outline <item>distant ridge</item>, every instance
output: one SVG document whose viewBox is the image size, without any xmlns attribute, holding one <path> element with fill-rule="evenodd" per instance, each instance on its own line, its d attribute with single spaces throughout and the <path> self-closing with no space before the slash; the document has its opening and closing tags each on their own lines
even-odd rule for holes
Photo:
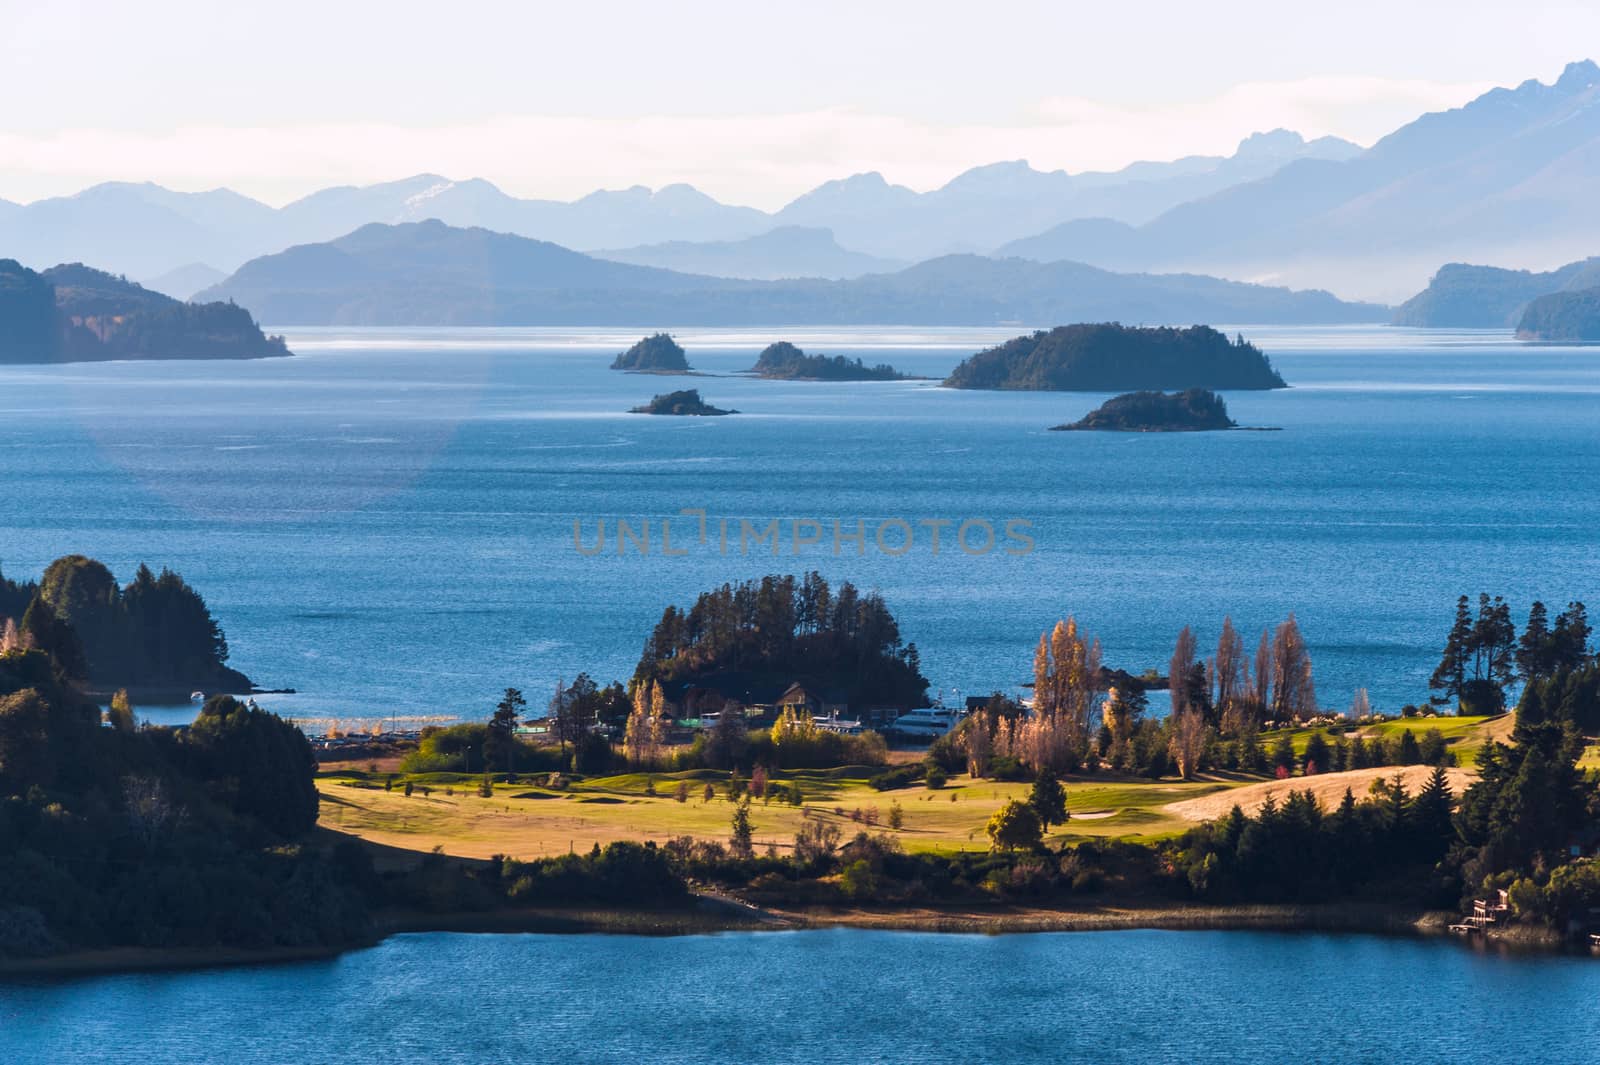
<svg viewBox="0 0 1600 1065">
<path fill-rule="evenodd" d="M 201 293 L 203 299 L 230 299 L 251 307 L 267 321 L 287 325 L 661 325 L 904 324 L 970 325 L 1071 320 L 1118 320 L 1156 324 L 1203 320 L 1260 323 L 1328 323 L 1387 321 L 1389 308 L 1343 302 L 1325 292 L 1301 292 L 1188 275 L 1121 275 L 1075 263 L 1046 264 L 951 255 L 896 272 L 846 281 L 811 280 L 772 282 L 733 280 L 600 260 L 556 245 L 476 228 L 460 229 L 432 220 L 398 225 L 369 225 L 327 244 L 303 245 L 249 262 L 228 280 Z"/>
<path fill-rule="evenodd" d="M 1503 328 L 1517 326 L 1530 302 L 1546 294 L 1579 290 L 1600 285 L 1600 256 L 1568 264 L 1556 270 L 1542 273 L 1457 263 L 1445 264 L 1431 280 L 1427 288 L 1398 307 L 1393 320 L 1395 325 L 1443 328 Z"/>
</svg>

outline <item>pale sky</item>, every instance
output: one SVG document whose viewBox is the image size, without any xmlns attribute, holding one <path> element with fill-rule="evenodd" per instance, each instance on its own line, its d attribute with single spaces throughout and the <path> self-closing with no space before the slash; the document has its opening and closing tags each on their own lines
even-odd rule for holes
<svg viewBox="0 0 1600 1065">
<path fill-rule="evenodd" d="M 1554 79 L 1567 61 L 1600 55 L 1600 3 L 1457 0 L 1043 2 L 896 0 L 797 3 L 583 0 L 552 3 L 206 0 L 0 0 L 0 66 L 9 88 L 0 119 L 0 198 L 24 202 L 108 180 L 150 180 L 185 191 L 226 186 L 275 204 L 331 184 L 368 183 L 429 171 L 455 178 L 486 177 L 515 195 L 570 199 L 595 189 L 688 182 L 725 201 L 772 209 L 822 181 L 872 169 L 916 189 L 934 188 L 969 166 L 1022 157 L 1041 169 L 1111 169 L 1139 159 L 1227 153 L 1248 133 L 1280 126 L 1367 143 L 1423 112 L 1459 105 L 1492 85 Z"/>
</svg>

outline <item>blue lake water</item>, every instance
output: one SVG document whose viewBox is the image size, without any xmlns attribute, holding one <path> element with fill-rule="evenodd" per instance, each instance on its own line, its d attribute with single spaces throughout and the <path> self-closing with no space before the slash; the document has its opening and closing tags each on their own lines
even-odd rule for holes
<svg viewBox="0 0 1600 1065">
<path fill-rule="evenodd" d="M 1309 639 L 1323 705 L 1343 708 L 1362 685 L 1380 710 L 1421 699 L 1459 593 L 1504 592 L 1522 617 L 1530 599 L 1600 601 L 1600 430 L 1600 351 L 1518 345 L 1503 334 L 1247 328 L 1295 388 L 1227 396 L 1237 421 L 1283 432 L 1156 435 L 1047 433 L 1103 401 L 1104 395 L 950 392 L 928 382 L 837 384 L 632 376 L 608 371 L 610 358 L 639 334 L 547 330 L 291 331 L 295 359 L 245 363 L 160 363 L 0 368 L 0 567 L 30 576 L 63 552 L 97 555 L 125 581 L 139 560 L 177 568 L 206 595 L 234 647 L 233 663 L 265 686 L 300 690 L 262 701 L 298 718 L 483 717 L 507 684 L 542 704 L 559 677 L 626 678 L 660 609 L 728 579 L 813 568 L 882 592 L 921 651 L 925 671 L 946 697 L 1013 687 L 1028 676 L 1039 631 L 1070 612 L 1102 639 L 1107 663 L 1133 670 L 1165 665 L 1178 627 L 1191 622 L 1207 644 L 1229 612 L 1253 649 L 1259 630 L 1295 610 Z M 1018 330 L 680 331 L 693 365 L 713 375 L 744 369 L 771 338 L 941 377 L 963 357 Z M 739 416 L 714 419 L 650 418 L 622 413 L 655 393 L 689 385 Z M 973 556 L 951 546 L 957 524 L 985 520 L 1002 533 L 993 552 Z M 782 520 L 779 557 L 763 546 L 739 553 L 738 523 Z M 615 519 L 653 523 L 650 555 L 615 553 Z M 916 536 L 904 555 L 880 551 L 872 531 L 899 518 Z M 574 548 L 574 521 L 591 548 L 600 518 L 612 523 L 606 552 L 590 558 Z M 1031 553 L 1005 554 L 1005 521 L 1030 522 Z M 820 522 L 823 542 L 793 550 L 793 520 Z M 864 553 L 831 537 L 834 520 L 847 532 L 866 522 Z M 937 556 L 923 521 L 950 520 Z M 684 507 L 709 513 L 705 544 Z M 732 519 L 730 547 L 719 550 L 717 519 Z M 662 519 L 683 557 L 662 555 Z"/>
<path fill-rule="evenodd" d="M 1225 1063 L 1266 1061 L 1472 1065 L 1513 1061 L 1594 1062 L 1600 969 L 1590 958 L 1477 955 L 1454 943 L 1303 934 L 1118 932 L 985 937 L 834 931 L 662 938 L 510 935 L 406 935 L 328 962 L 182 974 L 136 974 L 0 987 L 0 1060 L 22 1064 L 422 1062 L 469 1065 L 512 1061 L 708 1063 L 788 1062 Z"/>
</svg>

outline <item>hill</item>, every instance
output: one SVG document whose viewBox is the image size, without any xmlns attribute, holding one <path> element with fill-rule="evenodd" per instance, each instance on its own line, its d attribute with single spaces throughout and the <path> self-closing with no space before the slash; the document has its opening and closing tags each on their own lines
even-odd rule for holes
<svg viewBox="0 0 1600 1065">
<path fill-rule="evenodd" d="M 1530 80 L 1513 89 L 1497 88 L 1459 108 L 1420 117 L 1351 159 L 1296 159 L 1268 176 L 1183 203 L 1140 225 L 1073 220 L 1000 248 L 997 254 L 1024 256 L 1042 261 L 1075 260 L 1113 269 L 1195 270 L 1227 276 L 1269 277 L 1295 283 L 1315 282 L 1379 298 L 1418 289 L 1439 262 L 1464 260 L 1533 263 L 1575 259 L 1593 249 L 1600 226 L 1600 198 L 1593 196 L 1594 160 L 1600 152 L 1600 67 L 1587 61 L 1570 64 L 1552 85 Z"/>
<path fill-rule="evenodd" d="M 1600 344 L 1600 286 L 1573 292 L 1555 293 L 1539 297 L 1529 304 L 1517 326 L 1517 336 L 1521 339 L 1557 343 Z"/>
<path fill-rule="evenodd" d="M 64 362 L 133 359 L 227 359 L 281 356 L 290 354 L 281 337 L 266 337 L 245 309 L 225 301 L 206 304 L 184 303 L 109 274 L 76 263 L 61 265 L 37 274 L 12 260 L 0 260 L 0 363 Z"/>
<path fill-rule="evenodd" d="M 1544 273 L 1456 263 L 1442 266 L 1427 288 L 1398 307 L 1393 320 L 1395 325 L 1443 328 L 1504 328 L 1518 325 L 1529 302 L 1548 293 L 1579 290 L 1600 284 L 1600 258 L 1590 258 Z"/>
<path fill-rule="evenodd" d="M 614 261 L 731 278 L 774 280 L 793 278 L 846 279 L 903 268 L 905 263 L 851 251 L 840 246 L 829 229 L 784 225 L 761 234 L 736 241 L 693 242 L 678 241 L 613 250 L 595 251 L 596 257 Z"/>
<path fill-rule="evenodd" d="M 544 241 L 429 221 L 392 226 L 372 224 L 327 244 L 304 245 L 253 261 L 200 298 L 231 299 L 252 307 L 268 322 L 304 325 L 633 325 L 916 324 L 983 325 L 1010 321 L 1125 320 L 1145 322 L 1244 321 L 1259 323 L 1325 323 L 1387 320 L 1388 308 L 1343 302 L 1325 292 L 1300 292 L 1189 275 L 1120 275 L 1079 264 L 994 260 L 975 255 L 947 256 L 900 271 L 845 281 L 807 280 L 765 282 L 725 279 L 600 260 Z"/>
<path fill-rule="evenodd" d="M 1127 391 L 1211 389 L 1261 390 L 1287 387 L 1263 353 L 1240 337 L 1234 342 L 1207 325 L 1185 328 L 1137 328 L 1108 323 L 1067 325 L 1017 338 L 963 360 L 944 383 L 945 387 L 972 389 L 1122 392 Z"/>
<path fill-rule="evenodd" d="M 1236 423 L 1229 417 L 1224 399 L 1209 389 L 1190 389 L 1177 393 L 1142 391 L 1122 394 L 1109 400 L 1077 422 L 1051 427 L 1056 431 L 1175 432 L 1236 429 Z"/>
</svg>

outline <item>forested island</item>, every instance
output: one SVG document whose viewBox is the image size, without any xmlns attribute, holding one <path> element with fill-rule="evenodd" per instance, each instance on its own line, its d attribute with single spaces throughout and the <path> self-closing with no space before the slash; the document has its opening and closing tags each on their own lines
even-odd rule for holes
<svg viewBox="0 0 1600 1065">
<path fill-rule="evenodd" d="M 1538 297 L 1528 304 L 1517 326 L 1518 339 L 1550 343 L 1600 344 L 1600 286 L 1577 291 L 1556 293 Z"/>
<path fill-rule="evenodd" d="M 697 389 L 688 389 L 657 395 L 647 404 L 629 409 L 631 413 L 674 416 L 720 416 L 738 413 L 737 411 L 718 408 L 704 402 Z"/>
<path fill-rule="evenodd" d="M 907 377 L 885 363 L 867 367 L 860 358 L 851 359 L 844 356 L 809 355 L 791 342 L 779 341 L 770 345 L 762 351 L 756 363 L 749 372 L 768 379 L 823 381 L 904 381 Z"/>
<path fill-rule="evenodd" d="M 1052 431 L 1184 432 L 1234 429 L 1238 426 L 1228 415 L 1226 404 L 1222 397 L 1207 389 L 1191 389 L 1176 393 L 1144 391 L 1123 394 L 1112 398 L 1076 422 L 1052 427 Z"/>
<path fill-rule="evenodd" d="M 944 382 L 944 387 L 970 389 L 1125 392 L 1129 391 L 1207 389 L 1263 390 L 1288 387 L 1263 353 L 1240 337 L 1232 341 L 1210 326 L 1147 328 L 1106 323 L 1068 325 L 1015 338 L 965 359 Z"/>
<path fill-rule="evenodd" d="M 184 303 L 120 278 L 74 262 L 37 273 L 10 259 L 0 260 L 0 363 L 50 363 L 131 359 L 243 359 L 290 355 L 282 336 L 265 336 L 248 311 L 230 302 Z"/>
<path fill-rule="evenodd" d="M 642 339 L 615 358 L 610 369 L 638 373 L 681 374 L 691 372 L 684 349 L 667 333 L 658 333 Z"/>
</svg>

